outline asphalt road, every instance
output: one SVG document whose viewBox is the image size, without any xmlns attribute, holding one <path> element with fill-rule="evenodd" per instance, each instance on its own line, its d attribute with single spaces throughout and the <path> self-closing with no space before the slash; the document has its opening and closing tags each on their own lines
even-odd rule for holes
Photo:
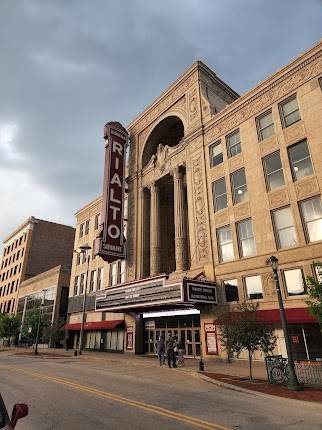
<svg viewBox="0 0 322 430">
<path fill-rule="evenodd" d="M 217 430 L 231 429 L 264 430 L 290 429 L 295 430 L 322 430 L 322 407 L 316 404 L 245 393 L 224 389 L 186 373 L 179 369 L 160 368 L 156 361 L 144 361 L 139 365 L 124 365 L 116 360 L 108 362 L 98 360 L 74 358 L 56 359 L 10 356 L 0 354 L 0 390 L 9 410 L 16 403 L 28 403 L 30 415 L 19 422 L 16 428 L 20 430 L 84 429 L 175 430 L 202 429 Z"/>
</svg>

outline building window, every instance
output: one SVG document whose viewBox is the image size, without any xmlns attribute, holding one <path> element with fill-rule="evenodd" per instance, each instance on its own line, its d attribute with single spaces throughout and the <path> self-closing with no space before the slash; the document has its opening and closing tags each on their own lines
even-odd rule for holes
<svg viewBox="0 0 322 430">
<path fill-rule="evenodd" d="M 274 122 L 271 108 L 270 110 L 264 113 L 258 117 L 256 119 L 257 132 L 258 140 L 261 141 L 273 135 L 275 131 L 274 128 Z"/>
<path fill-rule="evenodd" d="M 99 219 L 100 215 L 98 214 L 96 214 L 95 217 L 95 229 L 96 231 L 99 227 Z"/>
<path fill-rule="evenodd" d="M 250 219 L 239 222 L 237 225 L 238 239 L 240 256 L 243 257 L 247 257 L 252 256 L 256 254 L 256 246 L 254 237 L 253 233 L 252 222 Z"/>
<path fill-rule="evenodd" d="M 288 152 L 292 171 L 293 179 L 295 181 L 299 180 L 302 178 L 313 174 L 313 169 L 307 143 L 307 141 L 305 140 L 301 142 L 291 146 L 288 148 Z"/>
<path fill-rule="evenodd" d="M 222 228 L 217 229 L 217 235 L 219 254 L 219 260 L 222 262 L 229 261 L 234 259 L 234 253 L 233 244 L 230 225 Z"/>
<path fill-rule="evenodd" d="M 222 163 L 223 161 L 223 154 L 221 141 L 219 141 L 210 146 L 209 150 L 210 152 L 210 167 L 213 167 L 218 165 Z"/>
<path fill-rule="evenodd" d="M 110 286 L 114 286 L 118 284 L 118 261 L 117 261 L 110 264 L 110 283 L 109 281 Z"/>
<path fill-rule="evenodd" d="M 297 236 L 295 228 L 294 223 L 292 212 L 290 207 L 287 207 L 280 209 L 273 212 L 273 218 L 275 230 L 277 238 L 277 244 L 279 248 L 285 248 L 292 247 L 297 245 Z"/>
<path fill-rule="evenodd" d="M 285 128 L 295 123 L 301 119 L 297 101 L 296 95 L 294 95 L 279 104 L 279 106 L 280 114 L 283 128 Z"/>
<path fill-rule="evenodd" d="M 121 260 L 120 265 L 120 283 L 125 283 L 126 279 L 126 264 L 125 260 Z"/>
<path fill-rule="evenodd" d="M 97 290 L 101 290 L 103 287 L 103 268 L 98 268 L 97 271 Z"/>
<path fill-rule="evenodd" d="M 94 269 L 92 272 L 91 270 L 90 280 L 90 284 L 89 291 L 91 292 L 95 291 L 96 283 L 96 275 L 97 273 Z"/>
<path fill-rule="evenodd" d="M 81 258 L 81 254 L 80 253 L 76 253 L 76 265 L 80 265 Z"/>
<path fill-rule="evenodd" d="M 79 232 L 79 238 L 83 237 L 84 233 L 84 223 L 82 223 L 81 225 L 80 223 Z"/>
<path fill-rule="evenodd" d="M 264 173 L 265 171 L 266 186 L 268 191 L 278 188 L 285 185 L 284 175 L 279 152 L 276 152 L 272 154 L 267 156 L 263 159 Z"/>
<path fill-rule="evenodd" d="M 322 206 L 320 197 L 315 197 L 315 198 L 304 201 L 300 203 L 301 211 L 303 220 L 304 220 L 307 239 L 309 242 L 313 242 L 317 241 L 322 240 Z"/>
<path fill-rule="evenodd" d="M 240 134 L 239 130 L 237 130 L 235 131 L 226 137 L 227 147 L 228 157 L 230 158 L 240 153 L 241 151 L 241 145 Z"/>
<path fill-rule="evenodd" d="M 248 198 L 247 183 L 246 185 L 245 169 L 243 168 L 231 174 L 232 191 L 234 204 L 236 204 L 244 201 Z"/>
<path fill-rule="evenodd" d="M 86 236 L 89 232 L 89 226 L 90 222 L 88 219 L 85 223 L 85 234 Z"/>
<path fill-rule="evenodd" d="M 238 279 L 229 279 L 231 280 L 226 280 L 222 283 L 224 283 L 225 295 L 226 302 L 230 302 L 239 301 L 238 285 L 237 280 Z"/>
<path fill-rule="evenodd" d="M 258 299 L 262 299 L 263 297 L 263 291 L 262 287 L 261 276 L 260 275 L 257 275 L 253 276 L 249 276 L 244 278 L 245 280 L 246 292 L 248 301 L 249 300 Z"/>
<path fill-rule="evenodd" d="M 284 271 L 284 275 L 287 292 L 289 296 L 297 295 L 301 295 L 306 293 L 305 289 L 305 285 L 303 277 L 303 274 L 301 269 L 294 269 L 290 270 L 286 270 Z"/>
<path fill-rule="evenodd" d="M 228 204 L 227 203 L 227 192 L 226 187 L 225 178 L 221 178 L 213 183 L 213 198 L 214 210 L 217 211 L 227 208 Z"/>
<path fill-rule="evenodd" d="M 80 285 L 79 292 L 80 295 L 84 293 L 85 281 L 85 274 L 81 274 L 80 276 L 80 280 L 79 287 Z"/>
<path fill-rule="evenodd" d="M 79 283 L 79 276 L 76 276 L 74 280 L 74 296 L 77 296 L 78 295 Z"/>
</svg>

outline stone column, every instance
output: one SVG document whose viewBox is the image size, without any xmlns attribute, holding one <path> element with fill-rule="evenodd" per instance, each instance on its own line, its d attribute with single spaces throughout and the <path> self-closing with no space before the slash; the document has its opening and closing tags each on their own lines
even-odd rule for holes
<svg viewBox="0 0 322 430">
<path fill-rule="evenodd" d="M 185 203 L 184 194 L 183 175 L 178 165 L 173 171 L 174 191 L 174 213 L 175 235 L 175 247 L 176 269 L 177 272 L 183 271 L 187 269 L 187 226 L 186 213 L 184 205 Z"/>
<path fill-rule="evenodd" d="M 146 277 L 150 276 L 150 222 L 151 218 L 150 213 L 150 197 L 149 190 L 145 188 L 141 188 L 141 236 L 140 234 L 141 240 L 140 248 L 141 250 L 140 260 L 141 262 L 141 270 L 140 277 Z"/>
<path fill-rule="evenodd" d="M 160 225 L 160 205 L 159 186 L 155 182 L 150 185 L 151 198 L 150 217 L 150 276 L 154 276 L 160 273 L 161 269 L 161 248 Z"/>
</svg>

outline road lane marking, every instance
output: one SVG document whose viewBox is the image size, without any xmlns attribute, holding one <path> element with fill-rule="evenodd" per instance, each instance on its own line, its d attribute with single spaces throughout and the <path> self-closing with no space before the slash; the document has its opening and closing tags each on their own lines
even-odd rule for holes
<svg viewBox="0 0 322 430">
<path fill-rule="evenodd" d="M 134 400 L 108 392 L 97 389 L 92 387 L 81 385 L 72 381 L 58 377 L 48 375 L 19 368 L 12 366 L 4 365 L 0 365 L 1 368 L 20 373 L 45 381 L 50 381 L 58 384 L 67 386 L 74 389 L 90 393 L 100 397 L 107 398 L 114 401 L 144 410 L 179 421 L 192 425 L 199 428 L 210 430 L 232 430 L 227 427 L 175 412 L 168 409 L 162 408 L 155 405 Z"/>
</svg>

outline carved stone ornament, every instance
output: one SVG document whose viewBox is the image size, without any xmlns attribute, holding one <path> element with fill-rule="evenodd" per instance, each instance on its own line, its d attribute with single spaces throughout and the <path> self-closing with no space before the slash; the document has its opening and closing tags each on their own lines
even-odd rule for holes
<svg viewBox="0 0 322 430">
<path fill-rule="evenodd" d="M 202 165 L 202 159 L 200 154 L 198 157 L 192 160 L 192 171 L 193 191 L 194 203 L 195 221 L 196 241 L 196 245 L 198 250 L 199 260 L 205 260 L 209 258 L 208 240 L 207 223 L 205 202 L 204 195 L 204 189 Z"/>
<path fill-rule="evenodd" d="M 250 207 L 249 202 L 245 202 L 247 203 L 244 203 L 235 207 L 234 206 L 234 211 L 235 219 L 241 219 L 250 216 Z"/>
<path fill-rule="evenodd" d="M 157 102 L 155 106 L 148 109 L 131 129 L 131 132 L 137 133 L 148 125 L 173 105 L 183 96 L 192 85 L 198 80 L 197 73 L 194 73 L 181 83 L 167 95 L 162 99 Z"/>
<path fill-rule="evenodd" d="M 211 168 L 210 171 L 210 180 L 213 181 L 214 181 L 225 176 L 225 169 L 223 163 L 213 168 Z"/>
<path fill-rule="evenodd" d="M 286 204 L 289 202 L 289 198 L 288 193 L 286 188 L 284 189 L 280 189 L 276 191 L 274 191 L 268 194 L 270 208 L 273 208 L 281 206 Z"/>
<path fill-rule="evenodd" d="M 160 143 L 157 148 L 156 160 L 155 164 L 157 168 L 159 168 L 161 172 L 163 172 L 166 166 L 168 154 L 169 147 L 167 146 L 168 145 L 164 146 Z"/>
<path fill-rule="evenodd" d="M 223 209 L 225 210 L 221 211 L 220 212 L 215 214 L 215 222 L 216 226 L 219 225 L 224 225 L 229 223 L 229 213 L 228 209 Z"/>
<path fill-rule="evenodd" d="M 288 128 L 284 129 L 284 135 L 286 143 L 287 144 L 293 143 L 298 140 L 305 137 L 306 133 L 304 123 L 301 121 L 297 123 Z"/>
<path fill-rule="evenodd" d="M 229 159 L 229 165 L 230 171 L 234 171 L 242 167 L 243 167 L 244 161 L 242 153 L 239 154 Z"/>
<path fill-rule="evenodd" d="M 199 117 L 199 107 L 197 95 L 197 90 L 195 89 L 189 93 L 189 117 L 191 122 L 195 120 L 195 119 Z"/>
<path fill-rule="evenodd" d="M 276 296 L 275 286 L 274 281 L 272 277 L 271 273 L 265 273 L 263 274 L 262 275 L 262 279 L 264 290 L 265 297 L 266 296 Z"/>
<path fill-rule="evenodd" d="M 319 188 L 317 180 L 315 176 L 306 179 L 302 181 L 295 184 L 296 194 L 297 194 L 297 198 L 300 199 L 311 196 L 319 192 Z"/>
<path fill-rule="evenodd" d="M 278 142 L 276 136 L 273 136 L 260 142 L 260 146 L 261 156 L 263 156 L 273 152 L 278 149 Z"/>
<path fill-rule="evenodd" d="M 289 72 L 270 84 L 264 89 L 243 102 L 236 103 L 236 107 L 231 111 L 229 106 L 227 114 L 217 120 L 211 129 L 206 133 L 206 143 L 208 144 L 237 127 L 241 123 L 265 109 L 275 102 L 284 97 L 314 77 L 322 73 L 322 58 L 321 60 L 322 50 L 298 65 Z"/>
</svg>

